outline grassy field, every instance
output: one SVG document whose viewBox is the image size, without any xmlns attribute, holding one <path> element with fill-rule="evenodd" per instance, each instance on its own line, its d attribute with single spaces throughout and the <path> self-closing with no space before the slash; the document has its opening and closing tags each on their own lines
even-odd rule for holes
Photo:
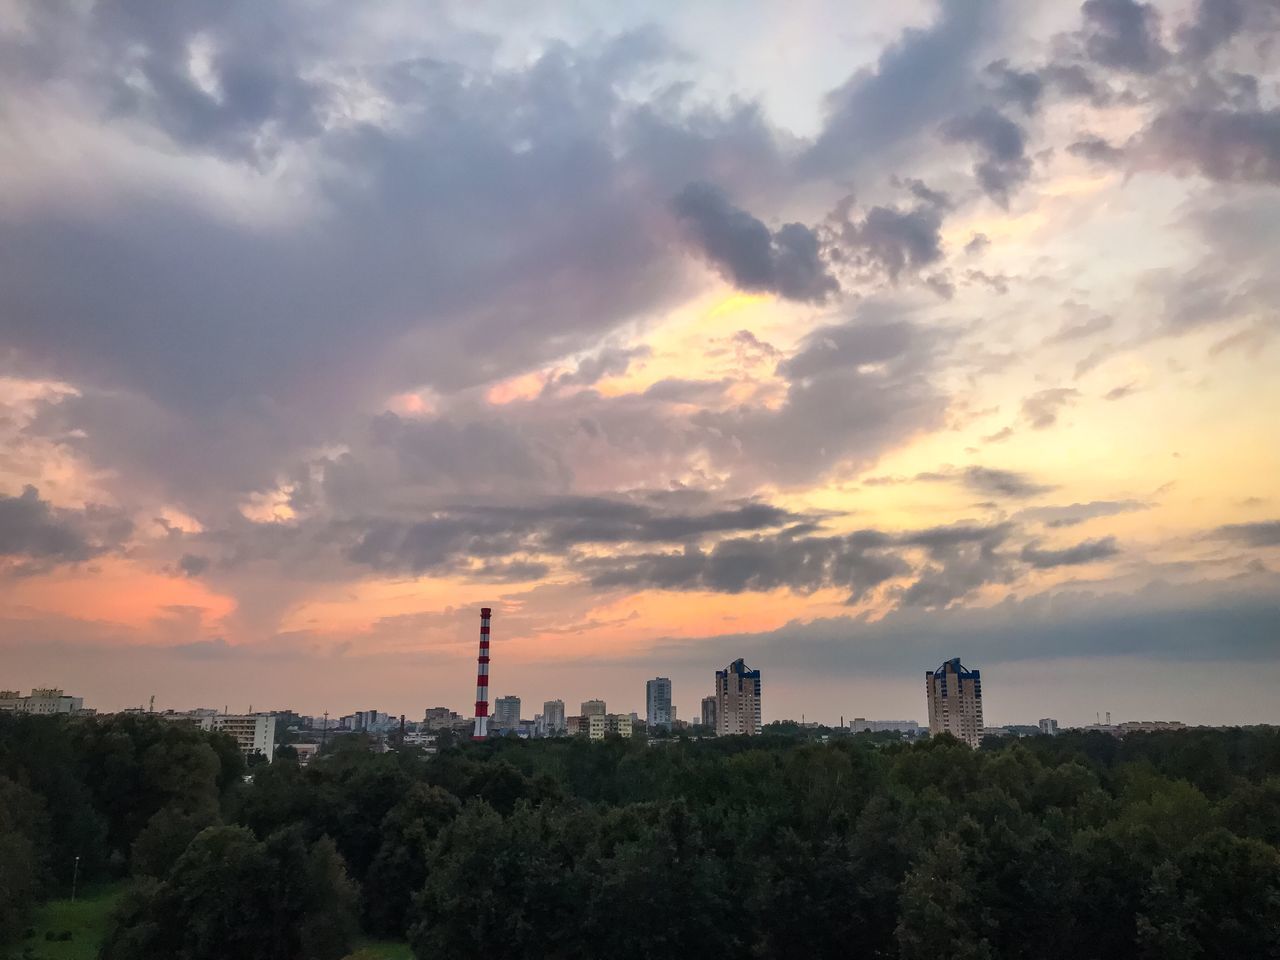
<svg viewBox="0 0 1280 960">
<path fill-rule="evenodd" d="M 388 941 L 361 941 L 356 951 L 349 955 L 345 960 L 413 960 L 413 956 L 407 944 Z"/>
<path fill-rule="evenodd" d="M 33 921 L 34 936 L 24 941 L 8 954 L 16 960 L 27 956 L 36 960 L 95 960 L 99 946 L 106 932 L 108 914 L 123 892 L 123 886 L 116 885 L 87 890 L 75 903 L 68 900 L 51 901 L 40 908 Z M 63 941 L 46 941 L 46 933 L 58 934 L 71 933 L 71 939 Z"/>
<path fill-rule="evenodd" d="M 7 955 L 0 951 L 5 960 L 21 960 L 25 957 L 35 960 L 96 960 L 98 949 L 105 935 L 109 913 L 123 893 L 124 885 L 114 885 L 89 890 L 74 903 L 68 900 L 51 901 L 39 909 L 33 923 L 34 935 L 15 947 Z M 401 942 L 362 940 L 345 960 L 413 960 L 409 947 Z M 72 934 L 70 941 L 46 940 L 46 933 L 51 933 L 56 937 L 64 932 Z"/>
</svg>

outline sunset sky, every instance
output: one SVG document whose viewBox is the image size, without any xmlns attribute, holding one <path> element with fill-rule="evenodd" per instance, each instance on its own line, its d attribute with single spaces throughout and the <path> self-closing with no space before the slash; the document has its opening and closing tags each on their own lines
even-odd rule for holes
<svg viewBox="0 0 1280 960">
<path fill-rule="evenodd" d="M 1280 7 L 1272 0 L 823 3 L 127 3 L 0 0 L 0 689 L 60 685 L 103 710 L 138 704 L 408 713 L 439 704 L 470 712 L 479 606 L 494 607 L 493 695 L 521 695 L 528 718 L 550 697 L 643 712 L 644 680 L 670 675 L 680 717 L 693 718 L 716 670 L 740 655 L 763 673 L 765 717 L 925 719 L 923 671 L 954 655 L 983 671 L 988 723 L 1168 718 L 1202 723 L 1280 722 Z"/>
</svg>

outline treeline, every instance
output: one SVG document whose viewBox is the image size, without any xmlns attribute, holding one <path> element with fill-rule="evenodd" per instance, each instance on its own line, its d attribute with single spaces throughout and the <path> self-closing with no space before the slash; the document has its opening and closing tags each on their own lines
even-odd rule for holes
<svg viewBox="0 0 1280 960">
<path fill-rule="evenodd" d="M 64 891 L 75 855 L 86 882 L 129 875 L 134 880 L 102 952 L 103 960 L 259 960 L 333 960 L 344 955 L 355 932 L 409 940 L 418 958 L 667 958 L 708 952 L 724 958 L 856 957 L 913 959 L 1280 958 L 1280 731 L 1192 731 L 1130 736 L 1122 741 L 1100 734 L 992 742 L 975 752 L 946 737 L 908 745 L 855 736 L 821 744 L 776 736 L 701 741 L 503 741 L 453 747 L 430 759 L 411 749 L 378 755 L 341 748 L 302 770 L 285 755 L 247 782 L 230 741 L 145 717 L 72 719 L 0 717 L 0 936 L 16 936 L 34 899 Z"/>
</svg>

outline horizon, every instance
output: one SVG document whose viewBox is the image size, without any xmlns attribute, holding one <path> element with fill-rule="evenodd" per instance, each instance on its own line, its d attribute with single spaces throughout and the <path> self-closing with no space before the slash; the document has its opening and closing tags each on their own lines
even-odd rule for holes
<svg viewBox="0 0 1280 960">
<path fill-rule="evenodd" d="M 1112 716 L 1213 725 L 1280 723 L 1280 275 L 1280 18 L 1267 0 L 1240 0 L 1226 18 L 1200 2 L 920 0 L 856 10 L 842 3 L 504 6 L 387 4 L 165 5 L 140 18 L 121 5 L 0 4 L 0 76 L 9 94 L 0 130 L 0 630 L 4 686 L 59 686 L 95 707 L 281 704 L 290 710 L 471 708 L 478 607 L 494 608 L 492 697 L 641 705 L 644 680 L 668 675 L 679 717 L 692 718 L 716 671 L 740 656 L 762 673 L 764 719 L 927 718 L 922 674 L 953 655 L 982 671 L 988 725 Z"/>
</svg>

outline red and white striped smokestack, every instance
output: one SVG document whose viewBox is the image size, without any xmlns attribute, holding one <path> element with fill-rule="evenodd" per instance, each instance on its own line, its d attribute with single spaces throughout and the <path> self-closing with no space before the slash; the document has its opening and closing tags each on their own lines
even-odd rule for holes
<svg viewBox="0 0 1280 960">
<path fill-rule="evenodd" d="M 481 620 L 479 646 L 475 712 L 475 722 L 472 740 L 486 740 L 488 736 L 488 698 L 490 631 L 491 608 L 481 608 L 480 614 Z"/>
</svg>

